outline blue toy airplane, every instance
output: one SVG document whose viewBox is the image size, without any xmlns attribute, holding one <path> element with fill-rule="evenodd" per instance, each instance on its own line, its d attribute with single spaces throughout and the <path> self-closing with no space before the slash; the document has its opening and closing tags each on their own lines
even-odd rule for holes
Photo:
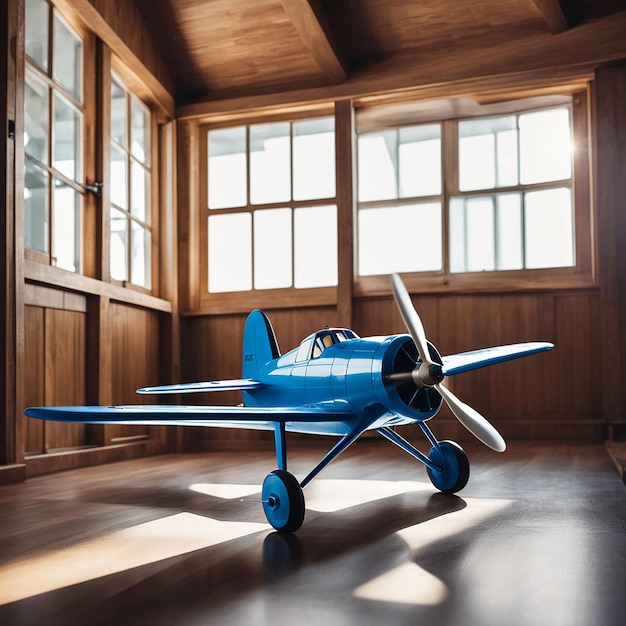
<svg viewBox="0 0 626 626">
<path fill-rule="evenodd" d="M 277 468 L 265 478 L 262 488 L 262 503 L 267 520 L 276 530 L 294 532 L 302 525 L 305 512 L 303 488 L 366 431 L 374 430 L 423 463 L 434 486 L 444 493 L 455 493 L 465 486 L 469 477 L 469 462 L 466 454 L 456 442 L 437 440 L 425 422 L 439 411 L 443 399 L 460 422 L 488 447 L 500 452 L 505 450 L 505 442 L 496 429 L 476 411 L 461 401 L 441 383 L 446 377 L 551 349 L 553 344 L 541 342 L 524 343 L 483 349 L 442 357 L 426 337 L 421 320 L 400 277 L 394 274 L 392 278 L 393 294 L 409 333 L 382 337 L 359 338 L 352 330 L 335 328 L 323 329 L 305 338 L 298 347 L 281 356 L 271 324 L 262 311 L 251 311 L 245 324 L 243 346 L 243 379 L 238 379 L 142 388 L 137 391 L 143 394 L 171 394 L 225 390 L 241 390 L 245 401 L 241 406 L 206 406 L 150 405 L 27 408 L 27 416 L 46 420 L 100 424 L 180 425 L 247 428 L 274 431 Z M 339 440 L 300 483 L 287 469 L 286 432 L 337 436 Z M 427 456 L 397 433 L 394 427 L 416 423 L 432 446 Z"/>
</svg>

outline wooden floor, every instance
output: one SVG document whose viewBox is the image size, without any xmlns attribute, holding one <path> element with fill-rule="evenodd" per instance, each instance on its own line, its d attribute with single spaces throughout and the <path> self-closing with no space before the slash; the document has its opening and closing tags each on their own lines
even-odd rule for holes
<svg viewBox="0 0 626 626">
<path fill-rule="evenodd" d="M 626 490 L 602 444 L 513 442 L 502 456 L 481 447 L 467 446 L 472 464 L 470 482 L 459 498 L 434 493 L 423 468 L 399 450 L 383 441 L 357 443 L 305 490 L 308 514 L 298 534 L 284 537 L 268 528 L 259 503 L 240 501 L 258 498 L 263 475 L 275 467 L 271 451 L 163 456 L 33 478 L 22 484 L 0 487 L 0 625 L 122 624 L 343 625 L 516 625 L 611 626 L 626 623 Z M 318 447 L 290 450 L 290 470 L 302 477 L 321 455 Z"/>
</svg>

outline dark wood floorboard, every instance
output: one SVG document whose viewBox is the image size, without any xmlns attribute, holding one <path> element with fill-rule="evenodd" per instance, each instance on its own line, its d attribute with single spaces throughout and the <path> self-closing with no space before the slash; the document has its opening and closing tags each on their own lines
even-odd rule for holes
<svg viewBox="0 0 626 626">
<path fill-rule="evenodd" d="M 470 482 L 457 498 L 437 494 L 428 481 L 424 468 L 399 450 L 383 441 L 357 443 L 305 490 L 308 507 L 304 525 L 295 536 L 281 536 L 267 527 L 260 504 L 240 501 L 242 497 L 257 498 L 262 478 L 275 464 L 271 451 L 161 456 L 33 478 L 25 483 L 0 487 L 0 625 L 108 624 L 325 625 L 510 625 L 617 626 L 626 622 L 626 490 L 602 444 L 513 442 L 502 456 L 478 446 L 467 446 L 471 464 Z M 301 477 L 313 466 L 323 450 L 318 445 L 290 450 L 290 470 Z"/>
</svg>

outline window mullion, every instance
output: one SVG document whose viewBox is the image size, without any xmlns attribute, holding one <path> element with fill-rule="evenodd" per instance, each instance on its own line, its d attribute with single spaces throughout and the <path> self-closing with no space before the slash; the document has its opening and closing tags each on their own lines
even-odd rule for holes
<svg viewBox="0 0 626 626">
<path fill-rule="evenodd" d="M 450 272 L 450 208 L 451 198 L 458 194 L 458 129 L 457 122 L 448 120 L 442 123 L 442 200 L 442 263 L 444 276 L 448 276 Z"/>
</svg>

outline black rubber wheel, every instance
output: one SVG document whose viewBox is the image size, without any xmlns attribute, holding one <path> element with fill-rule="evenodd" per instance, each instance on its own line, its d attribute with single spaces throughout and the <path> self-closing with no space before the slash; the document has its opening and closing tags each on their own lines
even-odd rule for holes
<svg viewBox="0 0 626 626">
<path fill-rule="evenodd" d="M 296 478 L 287 471 L 277 469 L 270 473 L 264 480 L 262 491 L 263 507 L 267 520 L 277 531 L 294 532 L 300 528 L 304 520 L 305 508 L 305 502 L 303 492 Z"/>
<path fill-rule="evenodd" d="M 455 493 L 463 489 L 468 482 L 470 473 L 468 457 L 462 448 L 456 443 L 452 441 L 440 441 L 439 448 L 433 447 L 429 453 L 428 458 L 440 468 L 438 472 L 427 467 L 427 472 L 431 481 L 435 487 L 444 493 L 450 494 Z"/>
</svg>

